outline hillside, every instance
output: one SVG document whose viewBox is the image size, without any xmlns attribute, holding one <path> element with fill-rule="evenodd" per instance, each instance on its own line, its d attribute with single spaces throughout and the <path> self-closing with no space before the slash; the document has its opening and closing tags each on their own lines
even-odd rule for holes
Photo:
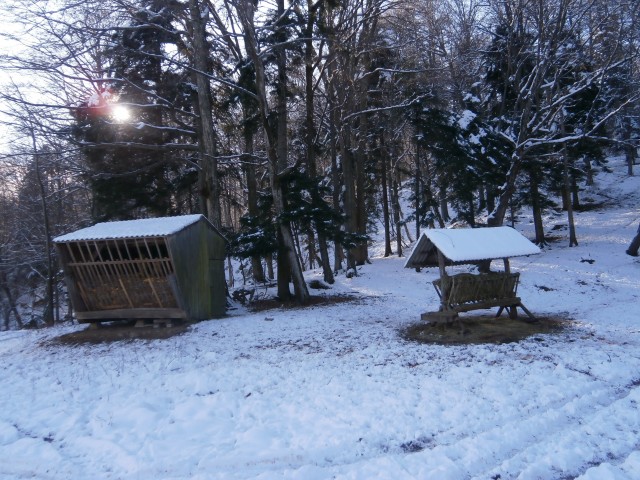
<svg viewBox="0 0 640 480">
<path fill-rule="evenodd" d="M 568 248 L 565 213 L 552 214 L 554 241 L 540 255 L 512 260 L 512 269 L 521 272 L 520 294 L 527 307 L 538 316 L 562 319 L 565 328 L 561 332 L 535 335 L 517 343 L 445 346 L 411 342 L 401 332 L 418 321 L 421 312 L 437 307 L 437 297 L 430 283 L 438 272 L 403 269 L 403 258 L 375 258 L 352 279 L 339 276 L 333 289 L 313 292 L 335 299 L 305 309 L 279 308 L 254 312 L 238 307 L 225 319 L 199 322 L 180 335 L 161 340 L 135 340 L 96 344 L 60 344 L 55 338 L 86 327 L 68 326 L 36 331 L 0 332 L 0 478 L 77 479 L 408 479 L 635 479 L 640 468 L 640 263 L 624 253 L 640 221 L 640 179 L 626 177 L 623 162 L 613 159 L 610 174 L 601 174 L 594 189 L 583 194 L 600 206 L 576 214 L 579 247 Z M 523 216 L 516 228 L 531 237 L 532 227 Z M 311 272 L 307 279 L 321 278 L 319 273 Z"/>
</svg>

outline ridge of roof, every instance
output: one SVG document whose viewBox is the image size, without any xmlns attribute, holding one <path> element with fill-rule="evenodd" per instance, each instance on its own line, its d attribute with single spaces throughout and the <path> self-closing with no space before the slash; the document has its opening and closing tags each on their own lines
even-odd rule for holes
<svg viewBox="0 0 640 480">
<path fill-rule="evenodd" d="M 167 236 L 175 233 L 203 219 L 208 222 L 208 220 L 201 214 L 187 215 L 130 220 L 106 222 L 103 222 L 56 237 L 52 240 L 57 243 L 86 240 L 99 240 Z"/>
<path fill-rule="evenodd" d="M 412 252 L 405 263 L 405 268 L 414 268 L 433 264 L 427 260 L 429 255 L 435 249 L 439 250 L 448 260 L 458 263 L 531 255 L 541 253 L 539 248 L 515 229 L 504 226 L 502 227 L 468 228 L 458 229 L 429 229 L 423 232 Z"/>
</svg>

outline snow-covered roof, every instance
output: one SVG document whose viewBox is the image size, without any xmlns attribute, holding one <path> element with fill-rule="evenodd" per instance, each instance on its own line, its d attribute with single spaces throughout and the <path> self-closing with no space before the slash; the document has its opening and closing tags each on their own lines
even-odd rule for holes
<svg viewBox="0 0 640 480">
<path fill-rule="evenodd" d="M 176 216 L 123 221 L 104 222 L 60 236 L 53 240 L 58 243 L 87 240 L 119 239 L 130 238 L 153 237 L 161 237 L 173 234 L 202 219 L 206 220 L 204 216 L 200 214 Z"/>
<path fill-rule="evenodd" d="M 451 262 L 460 263 L 483 260 L 523 256 L 540 253 L 540 249 L 516 230 L 509 227 L 486 227 L 488 228 L 442 229 L 431 229 L 424 231 L 415 246 L 411 254 L 405 263 L 405 268 L 414 268 L 438 265 L 436 248 Z"/>
</svg>

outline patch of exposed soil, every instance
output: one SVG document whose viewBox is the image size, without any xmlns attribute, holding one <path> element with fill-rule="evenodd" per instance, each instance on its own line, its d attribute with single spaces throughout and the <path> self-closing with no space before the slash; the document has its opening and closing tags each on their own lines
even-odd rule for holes
<svg viewBox="0 0 640 480">
<path fill-rule="evenodd" d="M 282 301 L 278 299 L 261 299 L 250 302 L 247 306 L 250 311 L 255 312 L 268 311 L 268 310 L 284 308 L 285 309 L 304 308 L 314 306 L 321 306 L 330 305 L 353 302 L 356 303 L 359 301 L 358 297 L 346 295 L 337 295 L 333 296 L 311 296 L 308 302 L 303 305 L 294 300 L 286 301 Z"/>
<path fill-rule="evenodd" d="M 460 322 L 456 321 L 446 324 L 439 324 L 424 322 L 412 325 L 402 332 L 404 338 L 422 343 L 447 345 L 488 344 L 497 344 L 518 342 L 529 337 L 536 337 L 534 335 L 559 333 L 568 328 L 571 323 L 569 319 L 546 317 L 541 317 L 533 321 L 529 321 L 524 318 L 515 319 L 484 315 L 480 316 L 460 316 Z"/>
<path fill-rule="evenodd" d="M 105 323 L 87 326 L 85 329 L 62 335 L 52 340 L 52 343 L 65 344 L 89 344 L 108 343 L 118 341 L 141 340 L 156 340 L 169 338 L 184 333 L 189 329 L 186 323 L 175 324 L 172 326 L 153 326 L 135 327 L 135 321 L 123 321 L 117 322 Z"/>
</svg>

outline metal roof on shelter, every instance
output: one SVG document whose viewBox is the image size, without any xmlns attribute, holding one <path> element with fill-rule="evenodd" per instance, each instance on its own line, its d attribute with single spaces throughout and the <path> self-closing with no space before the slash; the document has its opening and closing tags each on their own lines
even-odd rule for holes
<svg viewBox="0 0 640 480">
<path fill-rule="evenodd" d="M 190 225 L 202 220 L 208 221 L 202 214 L 195 214 L 193 215 L 175 216 L 122 221 L 104 222 L 54 238 L 54 242 L 59 243 L 78 241 L 133 238 L 152 237 L 162 237 L 171 235 L 180 231 Z"/>
<path fill-rule="evenodd" d="M 405 263 L 405 268 L 416 268 L 438 265 L 437 251 L 441 252 L 449 262 L 462 263 L 530 255 L 540 253 L 540 249 L 528 239 L 511 227 L 486 227 L 488 228 L 442 229 L 430 229 L 423 232 L 410 255 Z"/>
</svg>

